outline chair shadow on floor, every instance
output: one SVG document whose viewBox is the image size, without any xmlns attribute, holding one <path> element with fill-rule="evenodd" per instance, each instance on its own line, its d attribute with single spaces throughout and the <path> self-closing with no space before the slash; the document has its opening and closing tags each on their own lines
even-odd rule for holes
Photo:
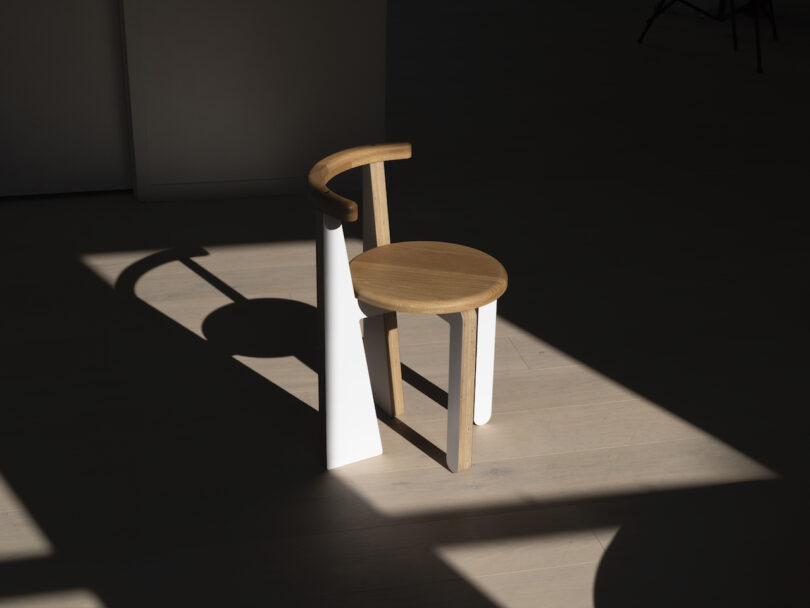
<svg viewBox="0 0 810 608">
<path fill-rule="evenodd" d="M 233 301 L 209 313 L 202 324 L 202 332 L 211 347 L 221 354 L 266 358 L 293 356 L 317 373 L 320 344 L 317 329 L 317 308 L 303 302 L 280 298 L 247 298 L 192 259 L 209 254 L 202 247 L 185 247 L 164 250 L 143 258 L 126 269 L 116 282 L 116 290 L 130 297 L 135 297 L 135 284 L 143 275 L 160 265 L 175 261 L 179 262 Z M 383 423 L 443 467 L 447 469 L 445 453 L 401 420 L 388 416 L 385 412 L 377 411 Z M 403 380 L 443 407 L 447 408 L 448 393 L 408 366 L 402 365 Z"/>
<path fill-rule="evenodd" d="M 317 372 L 317 311 L 315 307 L 299 301 L 277 298 L 247 298 L 199 264 L 192 258 L 209 255 L 202 247 L 185 247 L 164 250 L 146 257 L 131 265 L 122 272 L 115 284 L 116 291 L 128 298 L 135 298 L 135 283 L 149 271 L 161 265 L 176 261 L 181 263 L 232 301 L 208 314 L 202 325 L 202 332 L 212 347 L 222 354 L 256 357 L 273 357 L 294 356 L 313 370 Z"/>
<path fill-rule="evenodd" d="M 688 606 L 698 608 L 721 606 L 757 607 L 762 606 L 797 607 L 806 606 L 810 595 L 806 578 L 810 560 L 805 549 L 810 538 L 806 522 L 802 522 L 807 506 L 801 487 L 778 480 L 687 489 L 668 493 L 639 495 L 631 517 L 627 519 L 611 540 L 601 560 L 594 585 L 595 608 L 620 608 L 650 606 L 669 608 Z"/>
<path fill-rule="evenodd" d="M 214 348 L 230 355 L 270 358 L 289 356 L 294 356 L 311 369 L 317 372 L 317 310 L 310 305 L 297 301 L 278 298 L 257 298 L 237 301 L 219 308 L 210 313 L 203 322 L 202 329 L 204 336 Z"/>
<path fill-rule="evenodd" d="M 3 343 L 5 406 L 0 431 L 1 480 L 10 487 L 49 546 L 36 553 L 4 554 L 0 562 L 0 600 L 84 588 L 110 608 L 145 606 L 304 605 L 344 605 L 342 581 L 333 577 L 328 558 L 315 560 L 288 538 L 304 538 L 357 525 L 382 525 L 389 521 L 336 477 L 324 474 L 319 413 L 286 391 L 232 358 L 227 350 L 266 356 L 295 355 L 305 363 L 315 361 L 314 308 L 296 301 L 265 299 L 229 304 L 213 312 L 204 324 L 210 343 L 135 295 L 135 285 L 147 272 L 166 262 L 189 262 L 204 250 L 163 250 L 125 268 L 113 289 L 79 261 L 59 259 L 52 275 L 69 279 L 71 291 L 56 291 L 51 298 L 63 308 L 59 333 L 41 342 Z M 426 552 L 418 559 L 455 584 L 471 605 L 490 607 L 491 603 L 432 554 Z M 15 278 L 38 277 L 51 276 L 37 266 Z M 257 328 L 256 319 L 268 313 L 277 323 Z"/>
<path fill-rule="evenodd" d="M 55 243 L 46 255 L 14 258 L 15 272 L 6 273 L 9 289 L 21 304 L 3 315 L 12 319 L 3 345 L 3 414 L 0 426 L 0 471 L 53 550 L 5 558 L 0 565 L 0 600 L 49 591 L 89 589 L 109 608 L 189 606 L 320 605 L 431 605 L 445 605 L 430 581 L 447 581 L 454 603 L 488 607 L 497 603 L 437 556 L 434 545 L 507 540 L 621 524 L 598 571 L 594 597 L 597 608 L 632 605 L 623 592 L 638 589 L 634 566 L 662 584 L 645 586 L 644 605 L 666 605 L 671 582 L 684 585 L 679 596 L 699 605 L 704 578 L 683 578 L 683 567 L 698 556 L 719 556 L 699 563 L 722 569 L 723 581 L 748 575 L 747 555 L 800 569 L 792 581 L 804 584 L 805 562 L 790 559 L 807 544 L 806 505 L 790 494 L 773 497 L 784 481 L 750 483 L 715 489 L 675 489 L 659 492 L 637 487 L 610 493 L 466 508 L 462 503 L 425 512 L 387 516 L 335 475 L 325 475 L 319 456 L 319 414 L 300 400 L 215 347 L 229 311 L 213 313 L 206 328 L 210 344 L 134 295 L 134 284 L 156 260 L 137 262 L 121 275 L 118 292 Z M 406 550 L 385 540 L 370 548 L 364 532 L 415 521 L 447 521 L 451 531 L 424 532 L 415 548 Z M 362 558 L 361 564 L 377 565 L 379 589 L 359 599 L 339 594 L 366 588 L 366 571 L 335 569 L 334 555 L 344 567 Z M 262 351 L 310 358 L 316 347 L 285 346 L 281 343 Z M 747 545 L 731 555 L 721 542 L 732 537 Z M 762 589 L 777 588 L 783 577 L 756 579 Z M 335 553 L 335 532 L 354 530 Z M 520 512 L 530 513 L 519 526 L 505 525 Z M 295 307 L 303 323 L 315 310 Z M 176 251 L 156 255 L 177 261 Z M 782 518 L 774 535 L 774 516 Z"/>
</svg>

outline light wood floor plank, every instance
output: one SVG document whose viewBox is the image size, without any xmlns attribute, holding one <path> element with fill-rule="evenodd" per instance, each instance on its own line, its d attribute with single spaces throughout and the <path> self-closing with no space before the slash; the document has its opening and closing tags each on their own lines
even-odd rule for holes
<svg viewBox="0 0 810 608">
<path fill-rule="evenodd" d="M 390 608 L 409 608 L 416 606 L 427 608 L 444 608 L 448 606 L 463 606 L 467 608 L 492 608 L 492 601 L 472 586 L 469 582 L 454 578 L 434 582 L 411 585 L 400 585 L 392 587 L 376 588 L 348 594 L 323 598 L 321 606 L 376 608 L 383 606 Z"/>
<path fill-rule="evenodd" d="M 96 594 L 89 590 L 82 589 L 33 594 L 8 598 L 0 598 L 0 608 L 108 608 Z"/>
<path fill-rule="evenodd" d="M 499 368 L 496 350 L 496 368 L 493 395 L 493 421 L 503 413 L 624 401 L 637 400 L 638 396 L 620 385 L 589 369 L 578 365 L 535 370 L 524 370 L 515 364 L 516 369 Z M 431 396 L 417 395 L 418 389 L 406 384 L 406 411 L 404 419 L 441 418 L 441 411 L 431 404 Z M 439 389 L 446 390 L 447 374 L 422 374 Z M 424 371 L 434 371 L 439 367 L 432 362 L 438 359 L 440 353 L 433 353 L 430 362 L 420 367 Z M 502 352 L 510 353 L 505 347 Z"/>
<path fill-rule="evenodd" d="M 570 357 L 504 318 L 498 318 L 493 417 L 490 424 L 473 429 L 473 464 L 471 470 L 453 476 L 444 465 L 448 347 L 448 324 L 434 315 L 399 315 L 402 362 L 422 378 L 405 375 L 405 413 L 397 420 L 380 418 L 383 455 L 317 476 L 267 507 L 273 514 L 259 534 L 283 560 L 271 559 L 262 575 L 282 602 L 307 599 L 324 606 L 441 606 L 458 603 L 470 606 L 591 606 L 597 564 L 622 522 L 608 513 L 598 517 L 599 503 L 650 492 L 774 478 L 773 472 L 660 407 Z M 279 298 L 300 303 L 302 312 L 315 304 L 314 242 L 293 242 L 214 247 L 192 261 L 246 299 Z M 147 304 L 205 341 L 202 326 L 210 314 L 232 303 L 229 295 L 180 262 L 170 262 L 147 273 L 136 284 L 136 294 Z M 314 343 L 302 350 L 271 357 L 233 355 L 238 362 L 300 400 L 302 407 L 317 409 L 317 374 L 306 364 Z M 84 256 L 84 263 L 111 285 L 126 267 L 152 252 L 125 252 Z M 23 512 L 9 508 L 0 517 L 0 548 L 25 550 L 19 533 L 26 522 Z M 261 518 L 261 505 L 244 505 L 244 519 Z M 349 239 L 348 250 L 352 256 L 363 250 L 359 240 Z"/>
<path fill-rule="evenodd" d="M 53 548 L 34 520 L 25 509 L 0 511 L 0 562 L 46 556 L 53 552 Z"/>
<path fill-rule="evenodd" d="M 274 546 L 274 551 L 287 557 L 268 572 L 269 580 L 283 580 L 287 584 L 310 585 L 311 573 L 300 569 L 300 564 L 307 562 L 323 563 L 323 567 L 312 568 L 320 574 L 316 585 L 322 592 L 331 593 L 396 586 L 401 579 L 403 569 L 408 570 L 408 578 L 414 585 L 447 579 L 455 572 L 471 577 L 536 568 L 548 568 L 598 560 L 602 547 L 588 529 L 531 536 L 533 531 L 564 528 L 573 515 L 573 508 L 491 514 L 483 516 L 382 526 L 364 529 L 281 539 Z"/>
<path fill-rule="evenodd" d="M 509 460 L 474 462 L 472 468 L 463 476 L 453 475 L 437 464 L 421 469 L 388 470 L 382 473 L 373 472 L 371 461 L 349 466 L 334 472 L 349 487 L 381 513 L 399 517 L 429 513 L 463 511 L 481 508 L 527 505 L 573 499 L 612 496 L 654 489 L 677 488 L 774 478 L 773 472 L 712 438 L 694 437 L 689 439 L 550 454 Z"/>
<path fill-rule="evenodd" d="M 475 428 L 474 435 L 476 462 L 503 460 L 549 454 L 668 441 L 699 436 L 698 430 L 669 413 L 641 400 L 624 401 L 584 405 L 576 407 L 562 407 L 502 413 L 489 424 Z M 413 421 L 413 428 L 441 449 L 444 445 L 442 438 L 445 424 L 440 420 Z"/>
<path fill-rule="evenodd" d="M 529 332 L 517 329 L 509 333 L 508 336 L 529 369 L 537 370 L 579 364 L 576 360 L 550 345 Z"/>
<path fill-rule="evenodd" d="M 557 568 L 509 573 L 473 579 L 473 584 L 497 605 L 512 608 L 535 608 L 539 606 L 546 608 L 591 608 L 593 604 L 593 588 L 599 563 L 593 562 Z"/>
</svg>

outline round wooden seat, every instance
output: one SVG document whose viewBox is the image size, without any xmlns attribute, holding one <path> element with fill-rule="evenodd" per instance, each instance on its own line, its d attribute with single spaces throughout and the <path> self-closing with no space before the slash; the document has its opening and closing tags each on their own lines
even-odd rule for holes
<svg viewBox="0 0 810 608">
<path fill-rule="evenodd" d="M 380 308 L 397 312 L 443 314 L 460 312 L 480 307 L 497 299 L 505 292 L 507 285 L 507 274 L 503 266 L 492 256 L 472 248 L 450 243 L 426 241 L 414 241 L 389 244 L 371 249 L 354 258 L 350 265 L 355 294 L 359 300 Z"/>
</svg>

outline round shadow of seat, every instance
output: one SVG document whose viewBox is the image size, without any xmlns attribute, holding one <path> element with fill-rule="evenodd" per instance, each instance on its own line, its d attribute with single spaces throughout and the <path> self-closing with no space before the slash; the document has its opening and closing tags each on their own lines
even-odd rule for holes
<svg viewBox="0 0 810 608">
<path fill-rule="evenodd" d="M 760 608 L 764 607 L 795 608 L 810 606 L 810 589 L 806 577 L 809 561 L 805 549 L 810 538 L 806 515 L 807 502 L 799 493 L 776 482 L 766 481 L 673 492 L 638 508 L 611 541 L 600 562 L 594 586 L 594 608 Z"/>
<path fill-rule="evenodd" d="M 298 301 L 274 298 L 242 299 L 220 308 L 207 315 L 202 325 L 202 331 L 207 340 L 216 348 L 229 354 L 256 357 L 273 357 L 294 356 L 314 370 L 317 345 L 316 335 L 317 311 L 315 307 Z"/>
</svg>

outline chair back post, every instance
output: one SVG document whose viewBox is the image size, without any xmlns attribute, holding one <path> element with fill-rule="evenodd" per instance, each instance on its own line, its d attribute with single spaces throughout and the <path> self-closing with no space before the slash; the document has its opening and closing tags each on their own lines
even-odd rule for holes
<svg viewBox="0 0 810 608">
<path fill-rule="evenodd" d="M 384 163 L 380 161 L 363 166 L 362 170 L 363 186 L 362 210 L 363 218 L 363 247 L 364 251 L 390 243 L 390 235 Z"/>
<path fill-rule="evenodd" d="M 379 407 L 391 416 L 400 416 L 404 411 L 404 402 L 402 386 L 397 317 L 395 312 L 388 312 L 378 317 L 364 319 L 365 346 L 374 398 Z M 363 226 L 363 251 L 390 244 L 390 234 L 388 214 L 386 181 L 383 161 L 378 161 L 362 166 L 363 194 L 362 202 Z"/>
</svg>

